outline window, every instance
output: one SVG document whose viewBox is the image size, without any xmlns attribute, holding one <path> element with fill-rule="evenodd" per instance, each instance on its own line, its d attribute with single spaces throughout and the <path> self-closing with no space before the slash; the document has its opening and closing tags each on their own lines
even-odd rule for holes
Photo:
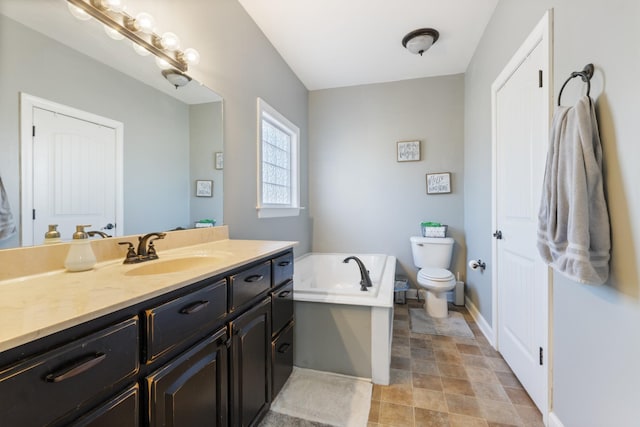
<svg viewBox="0 0 640 427">
<path fill-rule="evenodd" d="M 258 97 L 258 218 L 293 216 L 297 216 L 300 210 L 299 195 L 299 155 L 298 151 L 300 134 L 299 128 L 292 123 L 261 99 Z"/>
</svg>

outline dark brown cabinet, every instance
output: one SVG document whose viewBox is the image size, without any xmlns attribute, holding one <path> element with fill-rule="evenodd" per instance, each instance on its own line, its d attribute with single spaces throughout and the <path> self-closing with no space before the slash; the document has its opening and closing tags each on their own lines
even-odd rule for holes
<svg viewBox="0 0 640 427">
<path fill-rule="evenodd" d="M 248 427 L 257 425 L 269 409 L 271 403 L 291 373 L 293 361 L 293 252 L 288 250 L 153 298 L 0 354 L 0 420 L 2 427 L 57 426 L 93 427 L 184 426 Z"/>
<path fill-rule="evenodd" d="M 227 426 L 228 388 L 227 345 L 227 334 L 225 327 L 199 343 L 153 373 L 146 378 L 146 392 L 149 405 L 148 422 L 150 426 Z"/>
<path fill-rule="evenodd" d="M 257 305 L 231 322 L 230 326 L 232 331 L 231 359 L 232 373 L 231 384 L 233 408 L 232 413 L 232 426 L 244 427 L 256 425 L 268 410 L 271 402 L 271 311 L 270 298 L 266 298 Z"/>
</svg>

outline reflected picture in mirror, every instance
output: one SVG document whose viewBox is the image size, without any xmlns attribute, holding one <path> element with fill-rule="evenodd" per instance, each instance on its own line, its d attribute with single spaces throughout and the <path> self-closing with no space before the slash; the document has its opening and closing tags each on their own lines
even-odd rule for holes
<svg viewBox="0 0 640 427">
<path fill-rule="evenodd" d="M 70 224 L 86 223 L 81 214 L 93 212 L 95 204 L 115 203 L 122 213 L 120 220 L 104 218 L 90 229 L 99 230 L 109 223 L 116 226 L 108 233 L 117 236 L 192 227 L 201 218 L 214 218 L 219 226 L 223 223 L 222 171 L 210 160 L 224 151 L 222 129 L 222 97 L 194 80 L 177 89 L 164 78 L 152 58 L 138 56 L 125 44 L 108 38 L 96 22 L 81 22 L 72 17 L 61 2 L 39 2 L 37 14 L 33 2 L 12 1 L 0 3 L 0 27 L 3 31 L 0 49 L 0 80 L 3 93 L 0 98 L 3 114 L 0 119 L 0 176 L 3 180 L 7 202 L 18 225 L 18 232 L 0 242 L 0 249 L 43 243 L 47 223 L 65 216 Z M 121 182 L 122 196 L 113 198 L 94 183 L 83 187 L 85 180 L 76 178 L 75 167 L 92 176 L 104 167 L 104 154 L 94 148 L 81 150 L 72 147 L 79 141 L 63 141 L 55 132 L 45 139 L 44 122 L 33 116 L 36 136 L 25 135 L 25 114 L 20 114 L 20 97 L 24 94 L 121 123 L 122 154 L 114 157 L 120 172 L 110 179 Z M 212 197 L 196 197 L 191 184 L 197 179 L 216 181 L 216 194 Z M 24 145 L 35 147 L 44 144 L 35 162 L 25 154 Z M 69 240 L 73 232 L 60 227 L 62 241 Z M 52 123 L 65 114 L 53 111 L 50 115 Z M 30 172 L 33 177 L 32 183 L 22 181 L 22 175 Z M 31 221 L 44 220 L 43 227 L 34 227 Z"/>
</svg>

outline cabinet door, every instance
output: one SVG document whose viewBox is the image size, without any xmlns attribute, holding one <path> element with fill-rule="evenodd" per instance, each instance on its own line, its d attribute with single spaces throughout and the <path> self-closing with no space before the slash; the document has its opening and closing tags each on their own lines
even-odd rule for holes
<svg viewBox="0 0 640 427">
<path fill-rule="evenodd" d="M 232 394 L 232 426 L 254 426 L 262 418 L 269 408 L 270 403 L 271 367 L 271 312 L 270 297 L 261 301 L 258 305 L 231 322 L 233 336 L 232 343 L 232 380 L 231 384 Z"/>
<path fill-rule="evenodd" d="M 227 363 L 226 328 L 224 328 L 202 341 L 147 377 L 147 398 L 149 403 L 148 422 L 149 426 L 183 427 L 202 426 L 227 426 L 227 392 L 228 388 Z"/>
<path fill-rule="evenodd" d="M 74 427 L 110 427 L 114 426 L 123 427 L 139 427 L 139 386 L 136 384 L 114 398 L 113 398 L 71 424 Z"/>
</svg>

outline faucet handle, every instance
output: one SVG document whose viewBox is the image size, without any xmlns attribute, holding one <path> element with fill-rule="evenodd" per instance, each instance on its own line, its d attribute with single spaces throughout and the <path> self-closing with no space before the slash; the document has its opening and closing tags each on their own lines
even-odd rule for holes
<svg viewBox="0 0 640 427">
<path fill-rule="evenodd" d="M 126 264 L 133 263 L 138 261 L 138 257 L 137 255 L 133 244 L 129 242 L 120 242 L 117 244 L 122 245 L 128 245 L 127 252 L 124 262 Z"/>
</svg>

